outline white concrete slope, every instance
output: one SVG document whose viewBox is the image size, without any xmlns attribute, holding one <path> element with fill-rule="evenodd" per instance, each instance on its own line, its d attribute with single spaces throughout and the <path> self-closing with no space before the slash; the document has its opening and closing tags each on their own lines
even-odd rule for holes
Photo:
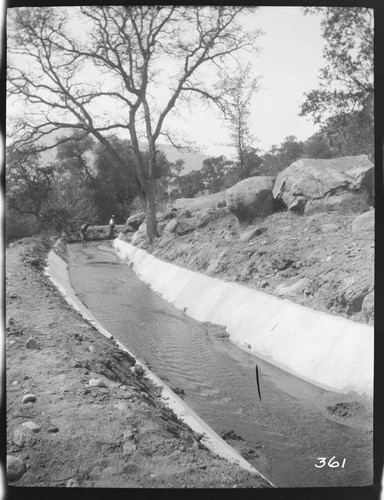
<svg viewBox="0 0 384 500">
<path fill-rule="evenodd" d="M 61 292 L 68 304 L 75 309 L 91 324 L 103 335 L 108 338 L 112 338 L 117 346 L 121 349 L 127 352 L 136 359 L 136 362 L 142 366 L 144 370 L 144 376 L 161 389 L 161 397 L 164 404 L 173 410 L 176 415 L 183 421 L 194 431 L 203 435 L 201 442 L 217 455 L 242 468 L 260 476 L 273 487 L 275 486 L 264 476 L 258 471 L 235 450 L 227 443 L 160 379 L 153 373 L 132 353 L 122 344 L 114 338 L 97 320 L 93 315 L 78 298 L 71 285 L 68 270 L 68 265 L 59 255 L 55 251 L 50 251 L 48 259 L 48 264 L 44 272 L 60 292 Z"/>
<path fill-rule="evenodd" d="M 232 342 L 244 349 L 301 378 L 327 389 L 346 393 L 351 391 L 369 396 L 373 396 L 374 333 L 371 326 L 351 321 L 344 318 L 322 313 L 235 283 L 226 282 L 162 261 L 124 241 L 115 238 L 114 247 L 120 258 L 130 265 L 137 275 L 155 291 L 172 304 L 197 320 L 225 326 Z"/>
</svg>

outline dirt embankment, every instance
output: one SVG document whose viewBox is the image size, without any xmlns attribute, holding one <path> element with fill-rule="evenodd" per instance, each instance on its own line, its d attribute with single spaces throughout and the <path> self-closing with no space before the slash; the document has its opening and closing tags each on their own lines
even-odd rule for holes
<svg viewBox="0 0 384 500">
<path fill-rule="evenodd" d="M 157 389 L 139 371 L 134 369 L 135 360 L 98 332 L 67 304 L 42 271 L 47 248 L 35 239 L 30 238 L 14 244 L 6 252 L 6 369 L 7 455 L 11 457 L 7 463 L 9 486 L 164 488 L 222 488 L 269 487 L 263 479 L 215 456 L 200 443 L 201 437 L 193 432 L 161 403 Z"/>
<path fill-rule="evenodd" d="M 311 216 L 300 215 L 290 212 L 279 212 L 254 222 L 252 226 L 240 226 L 236 218 L 225 208 L 194 210 L 190 214 L 179 207 L 176 218 L 179 224 L 171 220 L 171 232 L 164 226 L 161 238 L 151 246 L 143 242 L 138 244 L 159 258 L 220 279 L 239 283 L 320 311 L 343 316 L 353 320 L 373 324 L 374 274 L 374 233 L 372 224 L 353 231 L 353 221 L 362 214 L 363 200 L 356 194 L 356 201 L 341 212 L 318 213 Z M 130 242 L 131 232 L 122 237 Z"/>
</svg>

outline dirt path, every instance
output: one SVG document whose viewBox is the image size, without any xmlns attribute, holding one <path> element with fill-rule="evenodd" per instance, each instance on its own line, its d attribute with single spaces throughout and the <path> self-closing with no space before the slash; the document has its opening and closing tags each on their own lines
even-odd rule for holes
<svg viewBox="0 0 384 500">
<path fill-rule="evenodd" d="M 160 403 L 157 389 L 133 369 L 135 360 L 117 348 L 113 342 L 103 337 L 76 312 L 72 310 L 42 272 L 42 263 L 47 251 L 37 239 L 30 238 L 14 244 L 6 252 L 6 369 L 7 455 L 13 457 L 7 461 L 8 482 L 12 486 L 142 488 L 246 488 L 268 487 L 263 479 L 215 456 L 200 443 L 200 438 Z"/>
</svg>

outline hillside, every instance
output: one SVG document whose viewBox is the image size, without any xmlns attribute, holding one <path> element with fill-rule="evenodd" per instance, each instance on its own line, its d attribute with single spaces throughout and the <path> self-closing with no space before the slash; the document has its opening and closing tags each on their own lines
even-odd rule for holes
<svg viewBox="0 0 384 500">
<path fill-rule="evenodd" d="M 189 200 L 178 200 L 176 220 L 159 224 L 161 236 L 152 246 L 140 239 L 137 244 L 160 258 L 187 268 L 224 280 L 232 281 L 320 311 L 343 316 L 355 321 L 373 323 L 374 281 L 374 210 L 370 210 L 364 194 L 356 194 L 353 200 L 348 202 L 337 212 L 319 213 L 309 216 L 296 214 L 289 211 L 275 213 L 267 217 L 257 219 L 251 226 L 240 226 L 235 216 L 230 213 L 227 208 L 208 208 L 210 196 L 200 197 L 201 207 L 197 203 L 199 199 Z M 131 242 L 132 233 L 126 233 L 123 238 Z"/>
</svg>

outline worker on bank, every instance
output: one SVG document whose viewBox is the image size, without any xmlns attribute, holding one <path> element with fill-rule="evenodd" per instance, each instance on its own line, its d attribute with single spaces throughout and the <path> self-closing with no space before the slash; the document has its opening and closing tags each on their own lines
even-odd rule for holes
<svg viewBox="0 0 384 500">
<path fill-rule="evenodd" d="M 89 224 L 87 221 L 86 223 L 82 225 L 79 232 L 80 234 L 80 236 L 83 246 L 86 246 L 88 242 L 87 234 L 88 226 L 89 228 Z"/>
<path fill-rule="evenodd" d="M 115 217 L 113 214 L 109 222 L 110 231 L 109 234 L 109 239 L 111 239 L 115 238 L 114 232 L 115 228 Z"/>
</svg>

